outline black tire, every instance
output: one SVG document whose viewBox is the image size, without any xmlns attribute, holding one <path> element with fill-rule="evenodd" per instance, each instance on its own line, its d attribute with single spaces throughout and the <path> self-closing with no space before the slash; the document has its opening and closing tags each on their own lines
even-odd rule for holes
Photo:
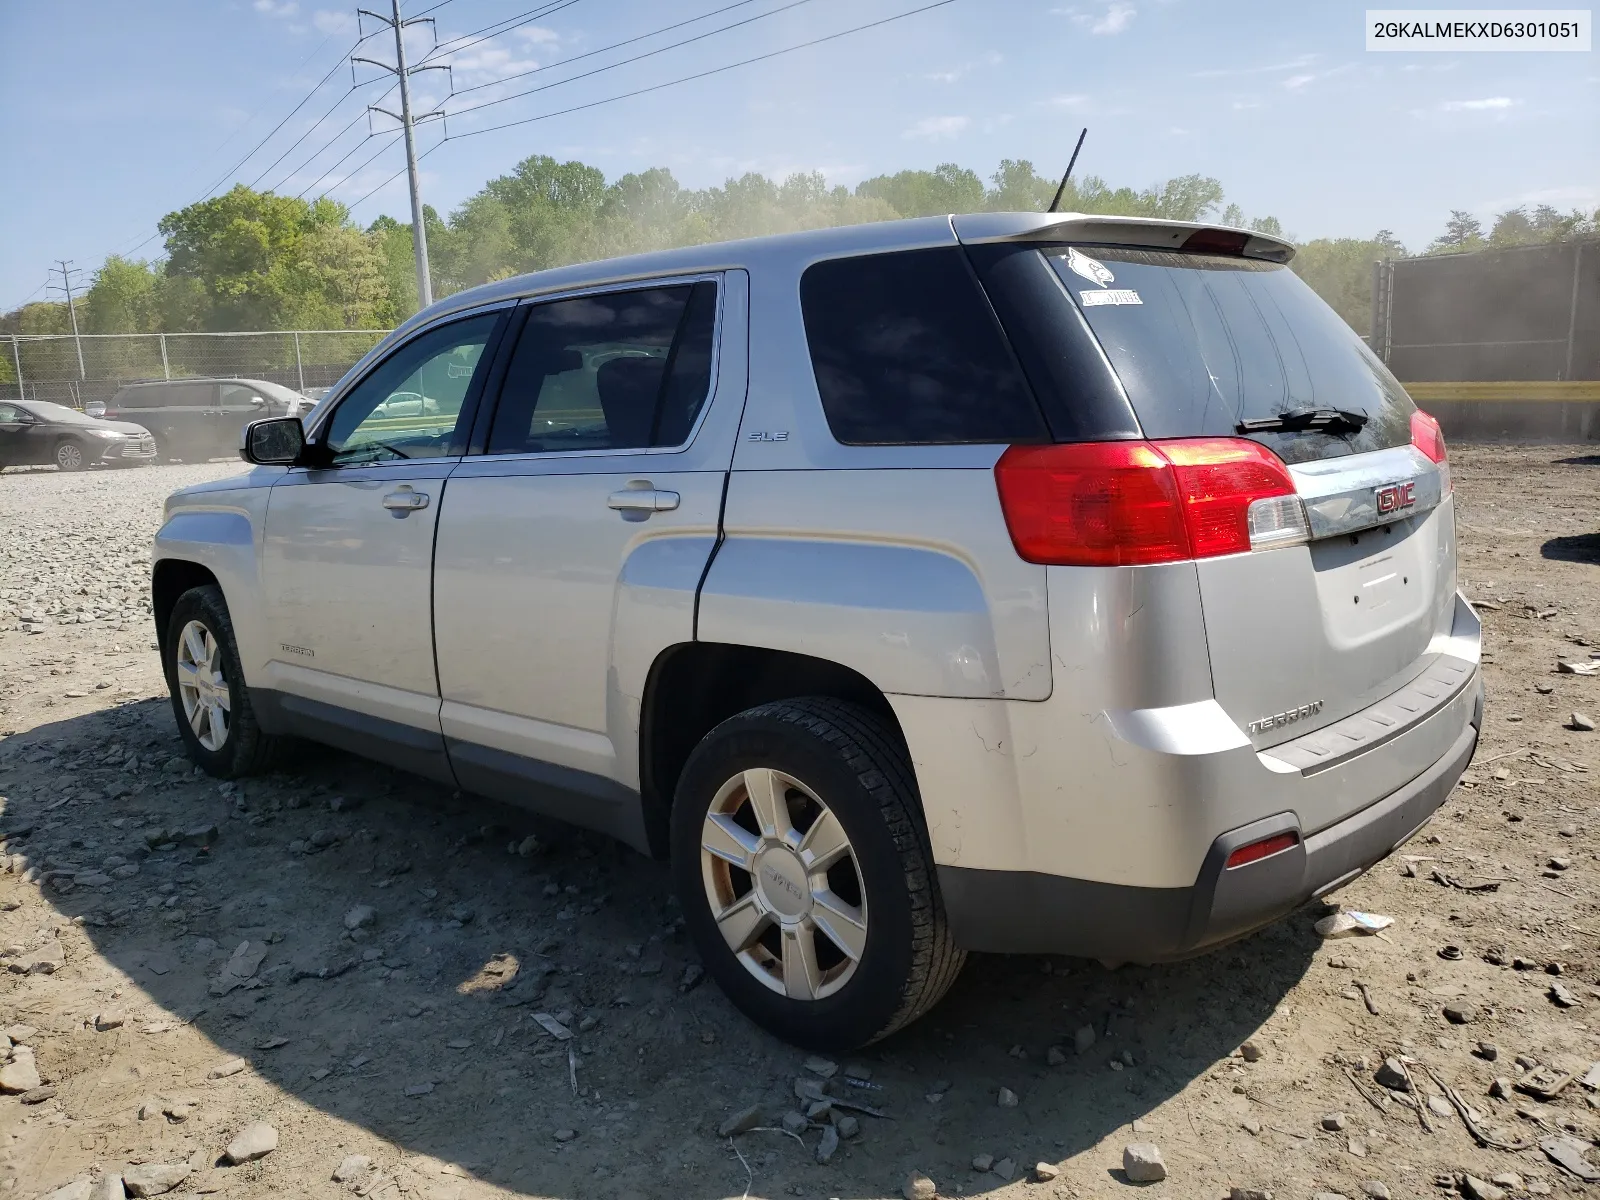
<svg viewBox="0 0 1600 1200">
<path fill-rule="evenodd" d="M 219 586 L 205 585 L 185 591 L 178 599 L 169 618 L 163 650 L 163 666 L 178 729 L 189 758 L 215 778 L 233 779 L 260 773 L 270 768 L 281 749 L 281 740 L 264 733 L 259 726 L 244 679 L 228 609 Z M 197 622 L 215 638 L 228 694 L 229 705 L 226 736 L 215 750 L 202 744 L 188 719 L 178 683 L 178 655 L 183 633 L 191 622 Z"/>
<path fill-rule="evenodd" d="M 58 442 L 52 454 L 52 461 L 62 472 L 74 472 L 86 469 L 89 464 L 89 452 L 83 444 L 72 438 L 65 438 Z"/>
<path fill-rule="evenodd" d="M 914 776 L 902 738 L 892 724 L 862 707 L 830 698 L 810 697 L 759 705 L 722 722 L 699 743 L 680 777 L 672 812 L 672 872 L 687 926 L 712 977 L 747 1016 L 776 1036 L 807 1049 L 845 1051 L 886 1037 L 932 1008 L 955 981 L 966 956 L 952 941 L 940 896 Z M 864 946 L 853 972 L 833 994 L 814 1000 L 796 1000 L 767 986 L 744 965 L 717 928 L 701 870 L 702 825 L 720 789 L 742 771 L 759 767 L 773 768 L 807 784 L 840 822 L 850 843 L 868 916 Z"/>
</svg>

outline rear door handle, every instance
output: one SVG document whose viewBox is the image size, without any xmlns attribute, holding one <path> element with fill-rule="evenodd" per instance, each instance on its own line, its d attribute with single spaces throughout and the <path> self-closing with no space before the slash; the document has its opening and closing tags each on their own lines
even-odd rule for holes
<svg viewBox="0 0 1600 1200">
<path fill-rule="evenodd" d="M 647 513 L 677 510 L 681 501 L 680 493 L 668 490 L 659 490 L 647 485 L 642 487 L 630 487 L 610 494 L 607 500 L 608 508 L 627 513 Z"/>
<path fill-rule="evenodd" d="M 403 487 L 384 496 L 382 503 L 396 518 L 401 518 L 414 511 L 425 509 L 429 503 L 429 494 L 417 492 L 409 487 Z"/>
</svg>

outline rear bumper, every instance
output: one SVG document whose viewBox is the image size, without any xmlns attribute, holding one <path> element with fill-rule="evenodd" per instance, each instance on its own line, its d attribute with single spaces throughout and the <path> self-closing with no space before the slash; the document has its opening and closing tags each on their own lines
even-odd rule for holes
<svg viewBox="0 0 1600 1200">
<path fill-rule="evenodd" d="M 1214 839 L 1193 885 L 1158 889 L 1038 873 L 938 866 L 938 877 L 955 941 L 965 949 L 1009 953 L 1055 953 L 1128 961 L 1152 962 L 1183 958 L 1243 936 L 1365 872 L 1414 835 L 1445 800 L 1474 755 L 1482 719 L 1482 677 L 1472 680 L 1472 717 L 1443 756 L 1412 781 L 1348 817 L 1301 840 L 1292 848 L 1245 866 L 1225 870 L 1226 859 L 1237 848 L 1283 831 L 1301 832 L 1298 818 L 1289 811 L 1227 831 Z"/>
</svg>

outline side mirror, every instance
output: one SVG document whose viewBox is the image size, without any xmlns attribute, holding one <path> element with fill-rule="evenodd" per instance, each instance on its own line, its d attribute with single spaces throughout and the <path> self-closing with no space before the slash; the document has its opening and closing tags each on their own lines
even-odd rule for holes
<svg viewBox="0 0 1600 1200">
<path fill-rule="evenodd" d="M 299 417 L 283 417 L 252 421 L 245 428 L 240 449 L 240 457 L 247 462 L 259 465 L 293 465 L 300 457 L 305 448 L 305 433 Z"/>
<path fill-rule="evenodd" d="M 253 395 L 250 400 L 251 406 L 256 407 L 264 406 L 266 402 L 260 395 Z"/>
</svg>

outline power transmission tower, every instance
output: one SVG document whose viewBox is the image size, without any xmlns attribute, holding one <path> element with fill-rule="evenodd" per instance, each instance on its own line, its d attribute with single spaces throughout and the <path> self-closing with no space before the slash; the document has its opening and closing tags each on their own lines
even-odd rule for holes
<svg viewBox="0 0 1600 1200">
<path fill-rule="evenodd" d="M 351 63 L 365 63 L 397 76 L 401 99 L 401 112 L 396 114 L 375 106 L 369 108 L 400 122 L 404 136 L 411 209 L 414 252 L 416 266 L 419 308 L 425 308 L 432 304 L 431 280 L 415 147 L 414 125 L 422 120 L 441 118 L 444 114 L 438 110 L 413 118 L 408 77 L 417 72 L 427 70 L 451 70 L 445 64 L 425 64 L 407 67 L 403 32 L 406 26 L 419 23 L 434 23 L 433 18 L 421 17 L 403 20 L 400 13 L 400 0 L 392 0 L 392 18 L 361 8 L 357 12 L 393 29 L 396 49 L 396 61 L 394 66 L 367 58 L 352 56 Z"/>
<path fill-rule="evenodd" d="M 81 270 L 72 267 L 72 260 L 57 260 L 57 267 L 51 269 L 52 276 L 57 270 L 62 274 L 63 285 L 49 285 L 50 290 L 64 290 L 66 295 L 80 373 L 80 380 L 86 380 L 86 372 L 80 333 L 76 317 L 75 304 L 72 287 L 72 276 L 82 274 Z"/>
</svg>

